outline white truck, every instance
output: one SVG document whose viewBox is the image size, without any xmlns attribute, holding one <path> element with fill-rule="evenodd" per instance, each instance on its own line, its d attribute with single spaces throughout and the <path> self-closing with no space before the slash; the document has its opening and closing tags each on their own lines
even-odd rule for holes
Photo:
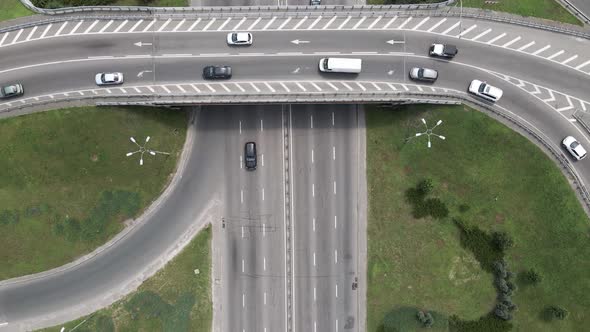
<svg viewBox="0 0 590 332">
<path fill-rule="evenodd" d="M 457 48 L 453 45 L 443 44 L 438 44 L 434 43 L 436 44 L 432 44 L 429 50 L 429 55 L 432 56 L 436 56 L 448 58 L 453 58 L 458 52 Z"/>
<path fill-rule="evenodd" d="M 353 73 L 357 74 L 361 72 L 362 64 L 362 59 L 344 58 L 322 58 L 319 62 L 319 70 L 322 72 L 345 73 Z"/>
</svg>

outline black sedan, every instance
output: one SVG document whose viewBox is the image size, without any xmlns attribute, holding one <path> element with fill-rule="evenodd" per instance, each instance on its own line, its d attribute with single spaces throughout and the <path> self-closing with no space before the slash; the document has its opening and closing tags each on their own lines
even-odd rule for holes
<svg viewBox="0 0 590 332">
<path fill-rule="evenodd" d="M 232 76 L 232 70 L 230 66 L 206 66 L 203 70 L 203 78 L 208 80 L 215 79 L 230 79 Z"/>
</svg>

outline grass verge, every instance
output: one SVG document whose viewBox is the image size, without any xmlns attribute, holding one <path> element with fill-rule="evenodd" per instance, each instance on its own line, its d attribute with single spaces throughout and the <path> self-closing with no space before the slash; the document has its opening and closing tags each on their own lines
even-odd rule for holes
<svg viewBox="0 0 590 332">
<path fill-rule="evenodd" d="M 0 203 L 0 243 L 4 244 L 0 256 L 0 279 L 4 279 L 44 271 L 67 263 L 103 244 L 124 227 L 123 221 L 136 216 L 160 194 L 173 172 L 185 138 L 187 117 L 185 112 L 148 108 L 72 108 L 0 120 Z M 144 155 L 144 166 L 138 165 L 139 155 L 127 158 L 125 154 L 138 148 L 128 140 L 132 135 L 142 142 L 148 134 L 152 137 L 147 148 L 172 153 L 168 155 Z"/>
<path fill-rule="evenodd" d="M 24 7 L 19 0 L 0 0 L 0 21 L 8 20 L 24 16 L 33 15 L 34 13 L 30 11 L 25 7 Z"/>
<path fill-rule="evenodd" d="M 402 107 L 394 110 L 367 108 L 367 128 L 369 213 L 368 236 L 368 331 L 383 331 L 383 322 L 391 319 L 398 330 L 411 331 L 416 329 L 414 316 L 418 309 L 435 312 L 435 320 L 442 320 L 434 330 L 447 330 L 446 317 L 455 314 L 465 320 L 478 320 L 493 309 L 496 296 L 491 274 L 483 270 L 471 252 L 460 247 L 460 231 L 451 221 L 451 217 L 460 217 L 468 225 L 477 227 L 487 232 L 505 231 L 514 239 L 514 246 L 506 251 L 506 258 L 513 272 L 520 273 L 535 268 L 544 278 L 535 286 L 521 284 L 513 299 L 518 306 L 512 322 L 515 330 L 527 331 L 584 330 L 590 321 L 586 308 L 590 305 L 590 286 L 586 281 L 590 271 L 590 262 L 586 258 L 590 253 L 588 220 L 567 181 L 551 160 L 525 138 L 479 112 L 460 106 L 439 107 L 425 105 Z M 434 184 L 433 196 L 442 199 L 451 212 L 445 220 L 434 220 L 430 218 L 414 219 L 411 206 L 405 200 L 405 192 L 425 177 L 432 179 Z M 420 118 L 425 118 L 431 127 L 439 118 L 445 122 L 434 133 L 446 136 L 445 142 L 433 136 L 432 148 L 428 150 L 426 137 L 407 138 L 425 130 Z M 571 314 L 566 320 L 549 322 L 542 317 L 545 307 L 556 304 L 567 309 Z"/>
<path fill-rule="evenodd" d="M 47 332 L 59 332 L 63 326 L 66 331 L 71 331 L 75 326 L 77 332 L 96 331 L 106 332 L 121 331 L 205 332 L 211 331 L 212 313 L 210 272 L 211 260 L 210 254 L 211 240 L 211 227 L 207 227 L 197 235 L 183 251 L 155 275 L 142 284 L 137 290 L 123 299 L 104 309 L 98 311 L 89 316 L 55 327 L 43 330 Z M 198 268 L 198 275 L 194 272 Z"/>
</svg>

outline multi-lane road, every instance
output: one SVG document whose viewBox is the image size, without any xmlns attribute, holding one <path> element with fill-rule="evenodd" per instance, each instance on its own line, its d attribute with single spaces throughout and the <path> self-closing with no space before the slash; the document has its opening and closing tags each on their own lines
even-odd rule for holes
<svg viewBox="0 0 590 332">
<path fill-rule="evenodd" d="M 590 73 L 589 40 L 577 37 L 506 24 L 449 17 L 410 16 L 368 11 L 359 13 L 327 12 L 293 15 L 246 15 L 238 17 L 174 16 L 76 18 L 0 33 L 0 74 L 4 80 L 23 82 L 27 94 L 21 99 L 0 103 L 1 116 L 15 115 L 12 109 L 20 104 L 45 100 L 143 95 L 188 96 L 214 104 L 218 97 L 240 99 L 252 96 L 299 96 L 301 100 L 354 94 L 399 95 L 406 93 L 464 93 L 470 80 L 478 77 L 504 89 L 504 98 L 494 107 L 518 115 L 556 146 L 565 135 L 573 134 L 590 147 L 588 136 L 572 119 L 573 111 L 590 109 L 588 90 Z M 87 261 L 50 275 L 0 284 L 0 328 L 12 330 L 57 323 L 88 313 L 128 292 L 153 270 L 153 263 L 168 259 L 178 239 L 191 227 L 198 227 L 209 221 L 223 225 L 213 240 L 219 252 L 220 316 L 215 326 L 221 331 L 362 331 L 365 271 L 358 253 L 363 251 L 363 110 L 351 105 L 298 105 L 278 104 L 263 106 L 204 106 L 194 120 L 186 167 L 179 172 L 179 180 L 156 210 L 124 239 Z M 357 76 L 319 74 L 317 69 L 319 57 L 341 56 L 363 58 L 363 72 Z M 235 69 L 232 81 L 206 82 L 200 76 L 203 66 L 212 64 L 229 64 Z M 457 44 L 460 53 L 452 62 L 428 57 L 425 51 L 433 41 Z M 406 75 L 413 65 L 438 69 L 440 78 L 434 85 L 414 84 Z M 98 88 L 92 83 L 95 72 L 122 71 L 126 78 L 122 87 Z M 232 30 L 250 30 L 254 35 L 254 46 L 241 48 L 227 47 L 224 36 Z M 248 141 L 258 142 L 259 169 L 248 172 L 243 167 L 243 146 Z M 574 164 L 586 184 L 590 178 L 590 165 L 584 162 Z M 360 289 L 352 287 L 356 279 Z"/>
</svg>

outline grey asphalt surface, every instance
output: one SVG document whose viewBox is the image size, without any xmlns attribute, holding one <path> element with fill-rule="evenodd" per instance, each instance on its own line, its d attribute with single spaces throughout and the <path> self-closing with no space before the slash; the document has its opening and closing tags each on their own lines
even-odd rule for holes
<svg viewBox="0 0 590 332">
<path fill-rule="evenodd" d="M 231 82 L 327 79 L 407 81 L 407 72 L 411 66 L 427 66 L 439 70 L 440 79 L 433 85 L 465 91 L 470 79 L 478 78 L 502 88 L 506 94 L 498 105 L 516 113 L 534 125 L 557 145 L 564 136 L 574 133 L 588 147 L 590 142 L 575 124 L 531 95 L 483 70 L 492 70 L 508 74 L 583 98 L 588 98 L 588 75 L 530 55 L 483 44 L 415 31 L 268 31 L 255 33 L 255 46 L 236 49 L 225 46 L 225 32 L 162 34 L 154 33 L 58 38 L 47 41 L 30 42 L 1 48 L 0 69 L 2 80 L 23 82 L 28 96 L 81 88 L 94 88 L 93 75 L 100 71 L 122 71 L 126 76 L 126 86 L 171 82 L 199 82 L 202 67 L 213 63 L 233 65 L 235 73 Z M 11 324 L 51 314 L 57 307 L 65 310 L 104 296 L 134 277 L 188 227 L 206 203 L 216 196 L 227 203 L 220 217 L 228 218 L 224 247 L 231 260 L 226 262 L 224 298 L 229 308 L 239 319 L 225 322 L 230 332 L 237 329 L 274 331 L 284 325 L 284 270 L 280 269 L 283 239 L 280 235 L 261 234 L 262 222 L 268 220 L 277 234 L 284 232 L 279 221 L 281 205 L 270 199 L 281 199 L 280 167 L 264 166 L 252 174 L 240 169 L 239 157 L 246 139 L 259 141 L 259 151 L 265 153 L 265 165 L 279 165 L 278 113 L 284 114 L 283 106 L 231 109 L 229 121 L 223 107 L 204 108 L 195 143 L 200 155 L 192 154 L 190 176 L 184 176 L 178 189 L 157 214 L 120 244 L 74 269 L 51 277 L 0 288 L 0 318 Z M 353 154 L 354 110 L 346 106 L 315 107 L 309 106 L 290 106 L 293 117 L 293 155 L 304 162 L 294 164 L 295 214 L 293 229 L 295 240 L 295 322 L 297 330 L 306 331 L 316 321 L 320 332 L 326 326 L 335 328 L 337 318 L 340 330 L 355 316 L 354 307 L 358 299 L 349 285 L 355 273 L 354 246 L 340 243 L 354 235 L 354 214 L 348 205 L 354 197 L 342 194 L 355 192 L 354 184 L 346 180 L 357 171 L 346 155 Z M 363 73 L 356 77 L 319 74 L 316 61 L 329 52 L 340 52 L 339 56 L 358 57 L 364 60 Z M 524 36 L 534 34 L 539 41 L 583 55 L 589 42 L 524 28 L 492 24 L 496 28 Z M 459 46 L 460 54 L 451 62 L 425 57 L 426 49 L 432 41 L 450 41 Z M 155 58 L 133 59 L 87 59 L 96 56 L 123 56 L 132 54 L 159 55 Z M 590 174 L 590 163 L 580 162 L 574 165 L 587 184 Z M 338 130 L 329 130 L 331 109 L 338 111 Z M 315 157 L 329 159 L 310 165 L 310 148 L 318 151 Z M 306 120 L 315 114 L 318 128 L 305 128 Z M 132 45 L 139 41 L 155 41 L 154 47 L 142 48 Z M 330 144 L 336 147 L 336 162 L 329 160 Z M 317 199 L 310 199 L 310 184 L 317 188 Z M 48 65 L 16 69 L 12 68 L 53 61 Z M 242 136 L 235 132 L 240 119 L 244 120 Z M 316 237 L 308 223 L 316 215 Z M 153 68 L 154 75 L 136 76 L 141 71 Z M 261 306 L 266 289 L 268 298 L 268 311 Z M 333 181 L 337 181 L 337 195 L 330 197 Z M 288 42 L 296 38 L 311 42 L 297 45 Z M 331 225 L 333 215 L 338 215 L 338 227 Z M 264 132 L 258 127 L 260 118 L 266 123 Z M 391 45 L 385 42 L 391 39 L 406 43 Z M 313 301 L 313 287 L 317 288 L 317 301 Z M 249 269 L 241 271 L 241 258 Z M 78 62 L 63 62 L 69 59 L 84 59 Z M 188 53 L 192 56 L 166 56 Z M 312 263 L 316 251 L 316 268 Z M 242 225 L 247 236 L 242 238 Z M 336 282 L 339 286 L 336 299 Z"/>
<path fill-rule="evenodd" d="M 590 17 L 590 1 L 588 0 L 569 0 L 576 8 L 583 12 L 586 16 Z"/>
</svg>

